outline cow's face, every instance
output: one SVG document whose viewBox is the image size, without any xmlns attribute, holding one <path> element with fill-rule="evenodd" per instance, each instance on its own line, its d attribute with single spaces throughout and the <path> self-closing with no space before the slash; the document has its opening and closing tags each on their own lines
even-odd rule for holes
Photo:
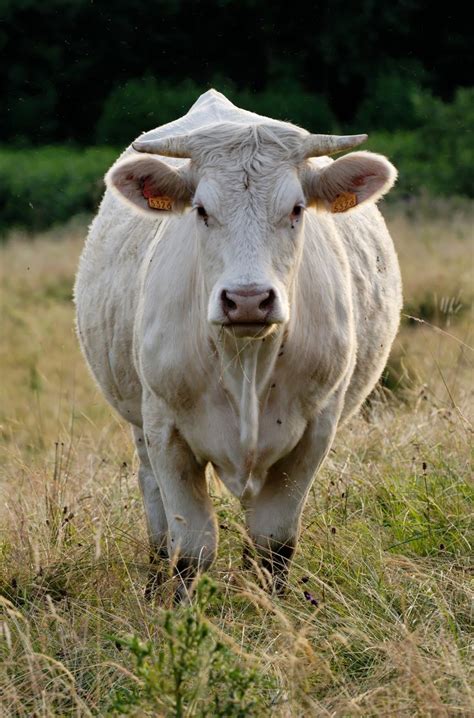
<svg viewBox="0 0 474 718">
<path fill-rule="evenodd" d="M 208 322 L 226 327 L 238 336 L 264 335 L 276 325 L 288 323 L 291 290 L 301 251 L 303 226 L 306 199 L 295 169 L 289 165 L 255 170 L 227 163 L 224 167 L 204 169 L 192 200 L 192 209 L 201 252 L 203 269 L 208 295 Z"/>
<path fill-rule="evenodd" d="M 176 211 L 184 209 L 192 214 L 184 220 L 193 224 L 198 241 L 201 270 L 208 298 L 207 318 L 210 323 L 225 328 L 240 337 L 263 336 L 276 327 L 289 322 L 292 290 L 302 252 L 304 216 L 308 204 L 324 206 L 332 211 L 345 211 L 369 199 L 376 199 L 394 183 L 395 171 L 385 158 L 367 153 L 353 153 L 334 162 L 327 160 L 320 167 L 307 162 L 304 147 L 305 135 L 293 128 L 280 137 L 274 127 L 219 126 L 186 138 L 186 153 L 193 159 L 176 168 L 150 155 L 136 156 L 115 165 L 107 176 L 107 182 L 136 206 L 150 213 L 156 212 L 150 205 L 150 199 L 165 202 Z M 178 138 L 172 153 L 160 141 L 157 152 L 183 156 L 183 138 Z M 152 151 L 151 143 L 144 143 L 139 149 Z"/>
</svg>

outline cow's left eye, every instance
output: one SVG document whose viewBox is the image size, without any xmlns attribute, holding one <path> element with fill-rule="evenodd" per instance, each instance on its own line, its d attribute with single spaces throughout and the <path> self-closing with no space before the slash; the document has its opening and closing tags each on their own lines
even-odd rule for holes
<svg viewBox="0 0 474 718">
<path fill-rule="evenodd" d="M 303 211 L 303 206 L 299 204 L 293 207 L 292 214 L 293 217 L 300 217 Z"/>
</svg>

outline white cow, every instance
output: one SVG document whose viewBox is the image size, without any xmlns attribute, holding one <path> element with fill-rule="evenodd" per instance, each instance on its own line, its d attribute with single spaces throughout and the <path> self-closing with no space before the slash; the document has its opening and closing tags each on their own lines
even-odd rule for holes
<svg viewBox="0 0 474 718">
<path fill-rule="evenodd" d="M 393 186 L 397 172 L 385 157 L 367 152 L 353 152 L 334 161 L 325 156 L 360 144 L 367 136 L 342 137 L 310 134 L 296 126 L 262 117 L 235 107 L 222 95 L 212 90 L 203 95 L 182 119 L 147 133 L 127 149 L 106 175 L 107 189 L 81 258 L 75 289 L 78 335 L 90 369 L 108 401 L 132 426 L 140 463 L 139 476 L 151 545 L 156 554 L 171 556 L 181 579 L 177 597 L 184 596 L 197 569 L 209 567 L 217 552 L 216 518 L 206 485 L 205 468 L 210 462 L 220 478 L 245 507 L 248 532 L 278 588 L 282 588 L 298 536 L 301 515 L 311 483 L 330 448 L 339 423 L 355 413 L 380 377 L 399 323 L 401 288 L 398 262 L 386 225 L 374 203 Z"/>
</svg>

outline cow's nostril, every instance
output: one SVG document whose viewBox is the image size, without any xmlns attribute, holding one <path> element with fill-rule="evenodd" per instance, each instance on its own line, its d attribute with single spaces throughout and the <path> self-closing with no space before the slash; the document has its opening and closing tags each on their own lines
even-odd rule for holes
<svg viewBox="0 0 474 718">
<path fill-rule="evenodd" d="M 225 311 L 231 311 L 237 309 L 237 304 L 231 299 L 227 296 L 227 291 L 223 289 L 221 296 L 222 303 Z"/>
<path fill-rule="evenodd" d="M 274 302 L 275 297 L 275 293 L 273 289 L 270 289 L 266 298 L 260 302 L 259 307 L 260 310 L 270 310 Z"/>
</svg>

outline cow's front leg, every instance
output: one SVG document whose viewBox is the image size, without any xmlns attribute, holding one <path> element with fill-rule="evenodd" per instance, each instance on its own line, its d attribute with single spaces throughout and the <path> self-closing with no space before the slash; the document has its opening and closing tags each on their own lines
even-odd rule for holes
<svg viewBox="0 0 474 718">
<path fill-rule="evenodd" d="M 176 598 L 179 601 L 188 596 L 193 581 L 198 571 L 207 569 L 215 558 L 217 547 L 217 527 L 214 510 L 207 489 L 204 465 L 199 464 L 173 422 L 151 421 L 145 417 L 144 431 L 148 454 L 154 473 L 158 480 L 168 525 L 168 553 L 179 580 Z"/>
<path fill-rule="evenodd" d="M 137 427 L 133 427 L 133 434 L 136 448 L 140 463 L 138 475 L 145 511 L 150 549 L 150 567 L 145 592 L 145 598 L 151 598 L 164 579 L 163 563 L 167 556 L 167 535 L 168 529 L 166 516 L 158 482 L 153 471 L 149 458 L 143 430 Z"/>
<path fill-rule="evenodd" d="M 266 480 L 259 494 L 245 501 L 247 524 L 250 536 L 257 550 L 263 567 L 268 570 L 272 577 L 274 589 L 281 594 L 285 590 L 290 563 L 295 550 L 300 530 L 300 519 L 312 481 L 329 450 L 333 440 L 340 414 L 340 403 L 336 396 L 328 407 L 309 423 L 301 440 L 291 453 L 276 464 L 269 470 Z"/>
</svg>

